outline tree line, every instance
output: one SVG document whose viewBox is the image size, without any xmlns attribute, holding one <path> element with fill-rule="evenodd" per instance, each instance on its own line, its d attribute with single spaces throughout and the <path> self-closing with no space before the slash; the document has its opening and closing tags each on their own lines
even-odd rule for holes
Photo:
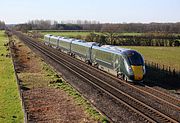
<svg viewBox="0 0 180 123">
<path fill-rule="evenodd" d="M 4 30 L 5 28 L 5 22 L 0 20 L 0 30 Z"/>
<path fill-rule="evenodd" d="M 86 39 L 88 41 L 94 41 L 98 42 L 102 44 L 121 45 L 126 45 L 147 46 L 179 46 L 180 44 L 180 36 L 177 34 L 180 34 L 180 22 L 174 23 L 151 23 L 147 24 L 139 23 L 124 23 L 112 24 L 108 23 L 104 24 L 94 21 L 72 21 L 58 23 L 57 21 L 45 20 L 32 20 L 27 23 L 23 24 L 19 24 L 14 27 L 14 29 L 19 30 L 23 32 L 27 32 L 29 30 L 79 30 L 83 31 L 87 30 L 92 32 L 94 32 L 82 39 Z M 124 33 L 138 33 L 141 35 L 121 35 Z M 74 38 L 83 38 L 80 36 L 78 36 Z"/>
<path fill-rule="evenodd" d="M 24 28 L 30 30 L 87 30 L 99 32 L 118 32 L 122 33 L 126 32 L 131 33 L 140 33 L 157 32 L 176 33 L 180 33 L 180 22 L 174 23 L 151 23 L 147 24 L 141 23 L 119 23 L 115 24 L 107 23 L 100 23 L 97 21 L 86 21 L 88 20 L 83 21 L 79 20 L 75 21 L 69 21 L 65 22 L 63 21 L 60 23 L 56 21 L 46 20 L 33 20 L 23 24 L 19 24 L 15 26 L 15 28 L 20 29 Z"/>
<path fill-rule="evenodd" d="M 117 33 L 116 35 L 113 35 L 105 33 L 91 33 L 84 38 L 87 41 L 92 41 L 97 42 L 103 45 L 113 45 L 130 46 L 166 46 L 164 47 L 171 46 L 180 46 L 180 35 L 169 34 L 165 33 L 144 33 L 138 36 L 137 35 L 133 36 L 125 35 L 121 35 L 121 33 Z M 79 36 L 78 36 L 74 38 L 79 38 Z M 81 36 L 80 38 L 82 39 Z"/>
</svg>

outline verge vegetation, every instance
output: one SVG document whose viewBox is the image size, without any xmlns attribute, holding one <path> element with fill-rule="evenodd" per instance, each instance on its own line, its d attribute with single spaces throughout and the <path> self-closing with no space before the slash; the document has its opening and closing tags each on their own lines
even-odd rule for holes
<svg viewBox="0 0 180 123">
<path fill-rule="evenodd" d="M 23 113 L 21 104 L 20 100 L 20 96 L 18 92 L 18 88 L 13 67 L 12 60 L 9 56 L 8 45 L 8 39 L 4 33 L 4 31 L 0 31 L 0 123 L 23 123 Z"/>
<path fill-rule="evenodd" d="M 29 96 L 25 97 L 25 102 L 27 102 L 26 106 L 28 107 L 28 111 L 29 117 L 35 115 L 34 112 L 39 110 L 38 103 L 42 101 L 39 99 L 35 99 L 37 95 L 40 97 L 40 93 L 36 94 L 36 89 L 43 90 L 44 88 L 55 90 L 59 89 L 62 90 L 67 93 L 67 95 L 73 98 L 75 103 L 75 105 L 82 107 L 83 107 L 83 111 L 85 111 L 86 116 L 91 120 L 95 122 L 100 122 L 105 123 L 109 121 L 102 115 L 93 108 L 90 103 L 86 100 L 70 85 L 66 82 L 48 65 L 44 62 L 44 60 L 39 57 L 36 56 L 30 49 L 26 47 L 17 39 L 16 41 L 16 45 L 19 49 L 19 51 L 22 51 L 21 54 L 18 54 L 19 59 L 23 62 L 19 64 L 23 65 L 21 66 L 25 66 L 27 67 L 21 70 L 20 68 L 18 75 L 21 81 L 21 87 L 24 91 L 24 93 L 26 93 L 31 91 L 33 92 Z M 33 101 L 36 100 L 37 102 L 37 106 L 34 105 L 33 110 L 32 112 L 32 104 L 28 104 L 32 101 L 30 97 L 31 95 L 33 99 Z M 45 104 L 51 103 L 52 104 L 54 100 L 49 100 L 47 99 L 49 95 L 47 96 L 46 97 Z M 56 93 L 57 98 L 62 98 L 58 96 L 58 93 Z M 47 95 L 45 92 L 41 94 Z M 59 104 L 65 106 L 67 104 Z M 47 120 L 50 117 L 46 116 Z M 29 119 L 32 120 L 37 120 L 35 119 Z M 42 108 L 42 112 L 44 111 Z M 44 113 L 46 114 L 47 113 L 48 114 L 48 112 Z M 52 114 L 55 112 L 51 112 Z M 35 63 L 37 64 L 32 64 Z M 64 116 L 67 117 L 69 116 Z"/>
<path fill-rule="evenodd" d="M 82 105 L 80 106 L 84 107 L 86 113 L 92 117 L 94 119 L 99 121 L 103 123 L 108 123 L 108 121 L 105 117 L 100 114 L 94 109 L 92 107 L 90 103 L 82 97 L 80 93 L 76 91 L 73 87 L 64 80 L 57 75 L 55 71 L 51 69 L 48 65 L 44 64 L 43 70 L 44 69 L 45 69 L 48 75 L 52 77 L 51 81 L 49 85 L 50 86 L 55 88 L 64 90 L 68 95 L 73 97 L 77 105 Z"/>
</svg>

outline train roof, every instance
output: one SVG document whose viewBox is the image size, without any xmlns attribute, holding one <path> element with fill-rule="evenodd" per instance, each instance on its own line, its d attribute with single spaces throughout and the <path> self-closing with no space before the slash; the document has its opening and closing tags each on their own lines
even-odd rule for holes
<svg viewBox="0 0 180 123">
<path fill-rule="evenodd" d="M 52 39 L 57 39 L 57 40 L 62 37 L 58 36 L 50 36 L 50 39 L 54 38 Z"/>
<path fill-rule="evenodd" d="M 94 49 L 97 49 L 103 51 L 112 53 L 116 54 L 120 55 L 118 54 L 123 54 L 127 51 L 131 51 L 129 50 L 133 51 L 134 51 L 134 50 L 123 48 L 117 47 L 119 46 L 107 45 L 104 45 L 100 46 L 93 46 Z"/>
<path fill-rule="evenodd" d="M 93 46 L 93 49 L 97 49 L 103 51 L 117 54 L 120 55 L 118 54 L 123 54 L 127 52 L 128 51 L 135 51 L 135 50 L 124 48 L 119 47 L 117 46 L 109 45 L 105 45 L 99 46 L 99 43 L 93 42 L 87 42 L 83 40 L 73 39 L 74 38 L 69 38 L 58 36 L 54 36 L 50 34 L 47 34 L 44 36 L 54 38 L 58 40 L 59 39 L 62 41 L 68 42 L 72 42 L 74 44 L 78 44 L 84 46 L 89 47 Z"/>
<path fill-rule="evenodd" d="M 50 34 L 46 34 L 46 35 L 43 36 L 45 37 L 49 37 L 54 36 Z"/>
<path fill-rule="evenodd" d="M 71 42 L 76 40 L 77 39 L 63 37 L 58 38 L 62 41 L 67 42 Z"/>
<path fill-rule="evenodd" d="M 119 46 L 107 45 L 102 45 L 101 47 L 105 48 L 116 51 L 117 52 L 121 52 L 125 51 L 130 50 L 130 49 L 118 47 Z"/>
<path fill-rule="evenodd" d="M 89 47 L 96 45 L 98 45 L 98 43 L 94 42 L 87 42 L 83 40 L 76 40 L 71 43 L 80 45 L 84 46 Z"/>
</svg>

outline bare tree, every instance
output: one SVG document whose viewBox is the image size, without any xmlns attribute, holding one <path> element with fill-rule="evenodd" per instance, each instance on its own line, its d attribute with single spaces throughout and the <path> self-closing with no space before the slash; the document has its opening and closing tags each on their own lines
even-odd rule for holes
<svg viewBox="0 0 180 123">
<path fill-rule="evenodd" d="M 110 44 L 115 44 L 116 40 L 117 33 L 119 28 L 120 28 L 120 25 L 118 24 L 104 24 L 101 29 L 101 33 L 102 31 L 109 39 Z"/>
</svg>

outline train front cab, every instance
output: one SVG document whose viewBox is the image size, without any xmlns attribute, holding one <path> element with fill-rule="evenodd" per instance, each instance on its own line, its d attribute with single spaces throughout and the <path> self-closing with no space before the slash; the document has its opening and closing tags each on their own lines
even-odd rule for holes
<svg viewBox="0 0 180 123">
<path fill-rule="evenodd" d="M 127 81 L 131 81 L 134 82 L 139 81 L 137 82 L 142 81 L 143 81 L 143 80 L 145 73 L 145 66 L 143 58 L 139 53 L 133 50 L 127 50 L 124 55 L 125 55 L 125 66 L 127 73 Z"/>
</svg>

